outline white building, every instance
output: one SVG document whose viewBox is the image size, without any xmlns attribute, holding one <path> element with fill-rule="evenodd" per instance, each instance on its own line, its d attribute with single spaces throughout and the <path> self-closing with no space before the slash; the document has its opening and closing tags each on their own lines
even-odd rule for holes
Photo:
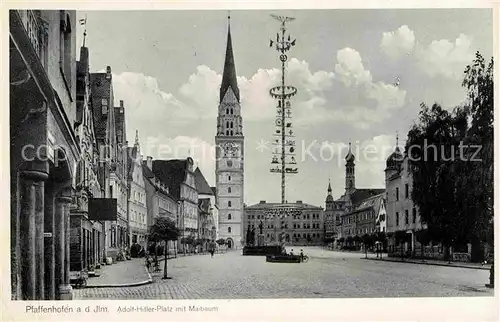
<svg viewBox="0 0 500 322">
<path fill-rule="evenodd" d="M 129 244 L 137 243 L 144 247 L 148 246 L 146 241 L 148 227 L 147 218 L 147 214 L 146 191 L 142 167 L 142 159 L 137 130 L 134 147 L 127 148 L 127 156 L 128 160 L 127 164 L 128 168 L 127 174 L 128 190 L 128 212 L 130 237 Z"/>
</svg>

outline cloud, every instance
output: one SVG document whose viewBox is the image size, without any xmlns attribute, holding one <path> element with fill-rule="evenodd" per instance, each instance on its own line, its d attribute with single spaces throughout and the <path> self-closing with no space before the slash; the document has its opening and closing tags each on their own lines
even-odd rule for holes
<svg viewBox="0 0 500 322">
<path fill-rule="evenodd" d="M 453 42 L 446 39 L 432 41 L 428 46 L 420 46 L 416 52 L 417 58 L 421 67 L 429 76 L 434 77 L 440 76 L 451 79 L 460 79 L 463 75 L 464 67 L 474 59 L 474 53 L 472 47 L 472 39 L 468 36 L 464 34 L 460 34 L 458 38 Z"/>
<path fill-rule="evenodd" d="M 411 53 L 414 47 L 415 43 L 415 36 L 413 30 L 409 29 L 408 25 L 404 25 L 394 31 L 385 32 L 382 34 L 382 38 L 380 46 L 383 52 L 392 58 L 396 59 L 403 55 Z"/>
<path fill-rule="evenodd" d="M 335 66 L 335 71 L 337 75 L 344 84 L 349 87 L 353 85 L 358 85 L 371 82 L 372 78 L 370 71 L 365 70 L 362 62 L 361 55 L 356 50 L 349 48 L 345 48 L 337 51 L 337 60 L 338 62 Z"/>
<path fill-rule="evenodd" d="M 393 111 L 405 105 L 406 91 L 396 86 L 379 81 L 373 82 L 371 73 L 364 68 L 360 53 L 351 48 L 345 48 L 337 51 L 337 62 L 335 66 L 335 76 L 328 78 L 329 88 L 325 88 L 321 95 L 313 96 L 299 104 L 297 126 L 309 126 L 323 122 L 348 123 L 359 129 L 368 129 L 375 124 L 379 123 L 390 117 Z"/>
</svg>

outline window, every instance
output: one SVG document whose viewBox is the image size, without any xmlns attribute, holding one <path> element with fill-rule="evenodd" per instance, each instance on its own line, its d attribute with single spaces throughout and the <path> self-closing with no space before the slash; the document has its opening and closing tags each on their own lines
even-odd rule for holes
<svg viewBox="0 0 500 322">
<path fill-rule="evenodd" d="M 231 193 L 231 187 L 228 187 L 228 193 Z"/>
<path fill-rule="evenodd" d="M 104 98 L 103 98 L 101 102 L 102 104 L 102 106 L 107 106 L 108 104 L 108 99 Z"/>
<path fill-rule="evenodd" d="M 416 217 L 417 213 L 416 214 L 416 209 L 415 206 L 412 210 L 412 221 L 415 225 L 416 221 Z"/>
<path fill-rule="evenodd" d="M 409 186 L 407 182 L 405 185 L 405 198 L 408 199 L 409 197 Z"/>
<path fill-rule="evenodd" d="M 228 207 L 231 207 L 232 205 L 231 201 L 228 201 Z"/>
<path fill-rule="evenodd" d="M 399 226 L 399 212 L 396 212 L 396 226 Z"/>
<path fill-rule="evenodd" d="M 409 223 L 409 212 L 406 208 L 405 213 L 405 225 L 408 225 Z"/>
<path fill-rule="evenodd" d="M 228 220 L 231 220 L 232 218 L 231 214 L 228 214 Z"/>
<path fill-rule="evenodd" d="M 226 123 L 226 128 L 229 128 L 230 126 L 230 124 L 228 120 Z"/>
<path fill-rule="evenodd" d="M 226 114 L 229 114 L 229 108 L 226 109 Z"/>
<path fill-rule="evenodd" d="M 231 181 L 231 176 L 229 174 L 228 179 L 228 181 Z"/>
<path fill-rule="evenodd" d="M 227 165 L 228 167 L 232 167 L 232 160 L 227 160 Z"/>
<path fill-rule="evenodd" d="M 399 201 L 399 187 L 396 187 L 396 201 Z"/>
<path fill-rule="evenodd" d="M 228 233 L 231 233 L 231 227 L 228 227 Z"/>
</svg>

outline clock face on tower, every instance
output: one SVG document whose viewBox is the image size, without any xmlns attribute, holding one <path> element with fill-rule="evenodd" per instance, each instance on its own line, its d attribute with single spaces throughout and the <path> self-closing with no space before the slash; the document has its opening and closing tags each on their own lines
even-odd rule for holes
<svg viewBox="0 0 500 322">
<path fill-rule="evenodd" d="M 229 156 L 229 157 L 238 155 L 239 147 L 235 143 L 229 142 L 227 142 L 222 144 L 222 148 L 224 153 L 224 156 Z"/>
</svg>

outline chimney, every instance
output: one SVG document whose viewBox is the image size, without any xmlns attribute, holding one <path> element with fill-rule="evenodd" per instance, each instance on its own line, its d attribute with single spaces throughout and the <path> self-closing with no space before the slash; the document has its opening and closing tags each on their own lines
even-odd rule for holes
<svg viewBox="0 0 500 322">
<path fill-rule="evenodd" d="M 148 168 L 152 171 L 152 158 L 151 156 L 147 156 L 147 159 L 146 164 Z"/>
<path fill-rule="evenodd" d="M 266 204 L 266 201 L 264 200 L 262 200 L 258 203 L 261 204 Z"/>
<path fill-rule="evenodd" d="M 303 203 L 302 200 L 297 200 L 296 203 L 298 204 L 302 204 Z"/>
<path fill-rule="evenodd" d="M 111 68 L 112 67 L 108 66 L 106 68 L 106 72 L 107 76 L 106 74 L 106 79 L 111 79 L 112 76 L 111 72 Z"/>
<path fill-rule="evenodd" d="M 120 102 L 120 113 L 123 114 L 124 112 L 124 101 L 122 100 L 118 101 Z"/>
</svg>

